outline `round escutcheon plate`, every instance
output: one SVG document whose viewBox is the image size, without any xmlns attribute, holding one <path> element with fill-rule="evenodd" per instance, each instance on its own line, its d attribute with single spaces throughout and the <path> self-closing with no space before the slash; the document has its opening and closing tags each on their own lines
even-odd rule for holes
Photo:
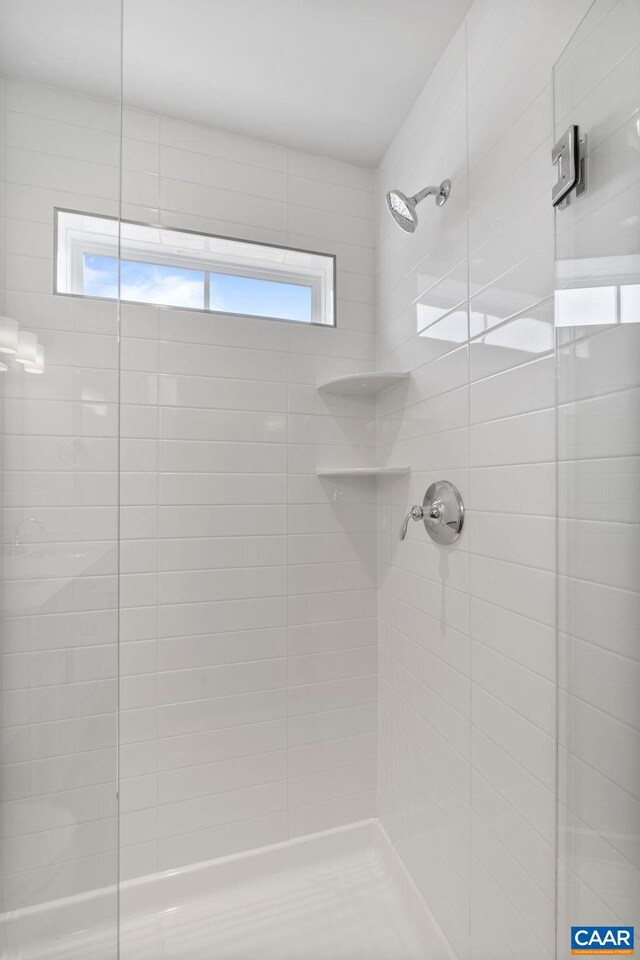
<svg viewBox="0 0 640 960">
<path fill-rule="evenodd" d="M 456 486 L 448 480 L 437 481 L 430 485 L 425 494 L 423 502 L 423 523 L 430 537 L 439 544 L 448 545 L 454 543 L 460 536 L 464 521 L 464 504 L 461 496 Z"/>
</svg>

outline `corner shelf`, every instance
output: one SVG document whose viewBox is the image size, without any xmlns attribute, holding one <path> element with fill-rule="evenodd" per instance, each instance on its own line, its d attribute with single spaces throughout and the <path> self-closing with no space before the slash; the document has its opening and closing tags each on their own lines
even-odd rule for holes
<svg viewBox="0 0 640 960">
<path fill-rule="evenodd" d="M 369 372 L 352 374 L 333 378 L 317 384 L 317 389 L 328 393 L 367 396 L 373 396 L 389 388 L 409 379 L 410 374 L 401 372 Z"/>
<path fill-rule="evenodd" d="M 408 475 L 411 469 L 407 466 L 397 466 L 379 467 L 373 466 L 371 467 L 361 467 L 343 468 L 339 467 L 331 468 L 321 468 L 317 469 L 316 473 L 318 477 L 335 478 L 380 477 Z"/>
</svg>

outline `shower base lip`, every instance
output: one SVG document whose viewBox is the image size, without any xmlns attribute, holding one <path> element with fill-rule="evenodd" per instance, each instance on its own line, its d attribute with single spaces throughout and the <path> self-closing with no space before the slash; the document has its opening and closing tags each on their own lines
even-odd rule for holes
<svg viewBox="0 0 640 960">
<path fill-rule="evenodd" d="M 146 919 L 211 897 L 234 886 L 284 874 L 288 871 L 310 869 L 325 861 L 370 853 L 381 861 L 417 925 L 424 930 L 425 942 L 433 943 L 434 931 L 441 946 L 437 960 L 455 960 L 455 954 L 439 928 L 422 896 L 379 820 L 374 818 L 303 836 L 204 862 L 124 881 L 120 885 L 120 920 L 123 930 Z M 114 884 L 93 891 L 6 913 L 0 917 L 9 949 L 8 957 L 38 955 L 39 946 L 57 941 L 71 941 L 90 935 L 92 930 L 102 931 L 102 942 L 116 937 L 115 922 L 119 888 Z"/>
<path fill-rule="evenodd" d="M 121 884 L 121 911 L 124 915 L 146 913 L 150 910 L 162 910 L 203 897 L 231 884 L 270 875 L 295 867 L 302 867 L 319 859 L 360 850 L 364 846 L 375 846 L 377 822 L 374 818 L 321 832 L 296 837 L 274 844 L 253 848 L 226 856 L 126 881 Z"/>
</svg>

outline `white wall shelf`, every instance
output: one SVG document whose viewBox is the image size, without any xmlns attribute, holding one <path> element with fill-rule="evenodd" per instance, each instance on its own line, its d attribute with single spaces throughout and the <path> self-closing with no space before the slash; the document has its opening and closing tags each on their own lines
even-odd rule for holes
<svg viewBox="0 0 640 960">
<path fill-rule="evenodd" d="M 410 467 L 406 466 L 372 466 L 370 467 L 338 467 L 318 468 L 316 472 L 319 477 L 349 478 L 350 477 L 374 477 L 397 476 L 405 475 L 410 473 Z"/>
<path fill-rule="evenodd" d="M 410 374 L 405 372 L 369 372 L 346 375 L 334 378 L 317 384 L 317 389 L 324 392 L 340 394 L 367 396 L 373 396 L 389 388 L 409 379 Z"/>
</svg>

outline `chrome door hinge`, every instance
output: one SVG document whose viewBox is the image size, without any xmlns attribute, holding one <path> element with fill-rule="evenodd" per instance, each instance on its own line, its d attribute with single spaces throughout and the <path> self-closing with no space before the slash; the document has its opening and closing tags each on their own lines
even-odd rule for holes
<svg viewBox="0 0 640 960">
<path fill-rule="evenodd" d="M 558 181 L 552 189 L 552 204 L 561 208 L 566 207 L 569 201 L 569 195 L 575 188 L 576 196 L 580 196 L 586 188 L 586 135 L 580 136 L 578 125 L 570 125 L 564 135 L 557 141 L 552 151 L 552 163 L 558 167 Z"/>
</svg>

